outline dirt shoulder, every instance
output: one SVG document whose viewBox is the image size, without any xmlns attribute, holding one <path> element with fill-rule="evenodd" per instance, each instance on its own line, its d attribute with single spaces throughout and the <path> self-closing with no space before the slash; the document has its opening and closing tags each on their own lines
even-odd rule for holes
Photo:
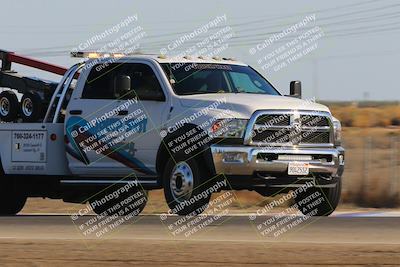
<svg viewBox="0 0 400 267">
<path fill-rule="evenodd" d="M 0 240 L 0 262 L 1 266 L 97 266 L 186 266 L 190 263 L 190 266 L 319 266 L 323 265 L 336 266 L 398 266 L 400 245 L 348 244 L 290 243 L 272 243 L 260 245 L 259 243 L 230 242 L 224 243 L 219 242 L 171 241 L 144 240 L 134 241 L 119 241 L 113 240 L 93 241 L 89 249 L 86 244 L 79 241 L 67 240 L 10 240 Z"/>
</svg>

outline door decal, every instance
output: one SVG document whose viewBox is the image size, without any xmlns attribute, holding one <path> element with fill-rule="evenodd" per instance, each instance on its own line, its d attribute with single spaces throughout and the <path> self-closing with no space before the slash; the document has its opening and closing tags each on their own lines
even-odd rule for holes
<svg viewBox="0 0 400 267">
<path fill-rule="evenodd" d="M 76 159 L 87 165 L 91 163 L 86 154 L 91 151 L 97 154 L 105 156 L 117 161 L 134 170 L 144 174 L 153 175 L 157 174 L 150 169 L 142 162 L 136 158 L 134 156 L 129 150 L 130 146 L 121 142 L 125 137 L 130 136 L 135 133 L 142 133 L 146 132 L 147 118 L 143 117 L 140 121 L 137 117 L 135 120 L 125 121 L 122 125 L 119 118 L 108 119 L 103 122 L 94 125 L 82 118 L 77 116 L 71 116 L 66 123 L 66 135 L 69 142 L 66 149 L 67 153 Z M 113 129 L 113 131 L 109 133 L 108 129 Z M 128 151 L 124 150 L 125 146 Z"/>
</svg>

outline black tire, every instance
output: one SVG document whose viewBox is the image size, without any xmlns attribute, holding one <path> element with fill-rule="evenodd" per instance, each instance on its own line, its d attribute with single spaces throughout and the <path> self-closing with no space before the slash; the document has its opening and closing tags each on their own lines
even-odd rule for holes
<svg viewBox="0 0 400 267">
<path fill-rule="evenodd" d="M 137 188 L 130 188 L 129 191 L 122 194 L 120 194 L 118 198 L 114 198 L 102 203 L 102 199 L 104 199 L 107 195 L 111 194 L 119 188 L 113 186 L 112 189 L 108 189 L 92 198 L 89 202 L 94 212 L 99 215 L 110 216 L 116 214 L 120 216 L 126 216 L 131 214 L 135 216 L 139 215 L 144 209 L 147 203 L 148 199 L 148 192 L 145 190 Z"/>
<path fill-rule="evenodd" d="M 43 115 L 43 109 L 44 111 L 42 100 L 40 96 L 38 94 L 30 92 L 23 95 L 20 105 L 20 115 L 24 122 L 37 122 Z"/>
<path fill-rule="evenodd" d="M 0 216 L 10 216 L 15 215 L 20 212 L 23 208 L 25 204 L 27 199 L 26 195 L 18 186 L 15 181 L 9 178 L 3 177 L 0 176 L 1 181 L 0 184 Z"/>
<path fill-rule="evenodd" d="M 340 199 L 342 184 L 341 178 L 339 178 L 337 183 L 335 187 L 331 188 L 316 188 L 312 187 L 301 193 L 295 196 L 295 201 L 298 206 L 299 210 L 305 215 L 312 216 L 328 216 L 334 212 L 336 208 L 339 203 Z"/>
<path fill-rule="evenodd" d="M 10 91 L 3 91 L 0 95 L 0 120 L 7 122 L 11 122 L 16 121 L 18 117 L 19 103 L 17 97 L 14 92 Z"/>
<path fill-rule="evenodd" d="M 168 205 L 172 212 L 179 215 L 197 215 L 202 213 L 207 207 L 212 194 L 206 189 L 211 187 L 213 182 L 210 179 L 210 175 L 205 166 L 200 166 L 194 157 L 188 160 L 183 160 L 184 157 L 176 156 L 175 161 L 170 157 L 164 170 L 163 179 L 164 194 Z"/>
</svg>

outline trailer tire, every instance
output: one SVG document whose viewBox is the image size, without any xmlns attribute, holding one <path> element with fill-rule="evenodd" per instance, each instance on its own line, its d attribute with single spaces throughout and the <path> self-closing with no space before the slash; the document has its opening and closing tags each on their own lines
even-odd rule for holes
<svg viewBox="0 0 400 267">
<path fill-rule="evenodd" d="M 0 216 L 10 216 L 15 215 L 20 212 L 23 208 L 26 202 L 27 198 L 26 194 L 22 191 L 14 181 L 9 178 L 2 176 L 4 177 L 0 177 L 1 180 L 0 185 Z"/>
<path fill-rule="evenodd" d="M 0 120 L 7 122 L 11 122 L 16 121 L 16 120 L 18 116 L 18 112 L 19 106 L 18 99 L 14 92 L 8 90 L 1 93 L 0 94 Z"/>
<path fill-rule="evenodd" d="M 43 109 L 43 105 L 41 97 L 38 94 L 31 92 L 24 94 L 21 100 L 20 106 L 20 110 L 21 118 L 22 118 L 24 122 L 36 122 L 42 117 Z"/>
</svg>

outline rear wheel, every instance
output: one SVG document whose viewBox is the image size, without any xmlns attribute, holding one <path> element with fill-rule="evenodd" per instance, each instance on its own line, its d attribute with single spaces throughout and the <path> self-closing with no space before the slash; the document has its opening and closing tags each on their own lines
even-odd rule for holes
<svg viewBox="0 0 400 267">
<path fill-rule="evenodd" d="M 27 199 L 26 195 L 18 186 L 12 179 L 0 176 L 1 181 L 0 184 L 0 216 L 6 216 L 15 215 L 20 212 L 23 208 L 25 204 Z"/>
<path fill-rule="evenodd" d="M 298 206 L 299 210 L 305 215 L 314 216 L 328 216 L 333 213 L 339 203 L 341 193 L 342 183 L 341 178 L 339 178 L 335 186 L 331 188 L 317 188 L 313 187 L 309 188 L 295 196 L 295 201 Z"/>
<path fill-rule="evenodd" d="M 27 93 L 25 94 L 24 94 L 21 100 L 20 109 L 21 116 L 24 122 L 35 122 L 39 120 L 39 118 L 41 118 L 43 111 L 42 99 L 41 98 L 38 94 L 34 93 Z"/>
<path fill-rule="evenodd" d="M 12 122 L 16 120 L 17 120 L 18 114 L 19 105 L 17 97 L 14 92 L 10 91 L 3 91 L 0 95 L 0 119 L 3 121 L 8 122 Z"/>
<path fill-rule="evenodd" d="M 181 157 L 177 156 L 174 161 L 171 157 L 165 168 L 163 179 L 164 183 L 164 194 L 168 205 L 172 212 L 179 215 L 197 215 L 203 212 L 207 207 L 211 197 L 211 193 L 207 189 L 210 185 L 210 176 L 204 167 L 200 167 L 197 161 L 193 158 L 185 161 Z"/>
</svg>

